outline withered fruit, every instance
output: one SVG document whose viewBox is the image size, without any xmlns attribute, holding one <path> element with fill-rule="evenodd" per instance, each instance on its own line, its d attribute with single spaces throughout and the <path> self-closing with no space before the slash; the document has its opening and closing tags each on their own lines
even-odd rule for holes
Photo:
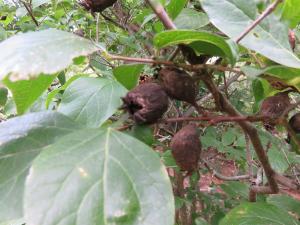
<svg viewBox="0 0 300 225">
<path fill-rule="evenodd" d="M 130 115 L 135 122 L 139 124 L 149 124 L 154 123 L 161 118 L 168 108 L 169 100 L 168 102 L 168 97 L 162 86 L 156 83 L 144 83 L 139 85 L 129 92 L 128 92 L 126 96 L 122 99 L 124 103 L 122 109 L 128 111 Z"/>
<path fill-rule="evenodd" d="M 181 170 L 186 171 L 187 171 L 189 175 L 196 170 L 197 170 L 198 166 L 198 162 L 200 157 L 201 151 L 201 144 L 197 130 L 197 128 L 195 124 L 189 124 L 185 126 L 175 134 L 171 141 L 170 148 L 171 146 L 172 154 L 178 166 L 179 166 Z"/>
<path fill-rule="evenodd" d="M 299 133 L 300 133 L 300 113 L 297 113 L 291 117 L 289 121 L 289 124 L 296 134 Z"/>
<path fill-rule="evenodd" d="M 84 31 L 82 29 L 78 29 L 73 32 L 73 33 L 81 37 L 84 37 L 85 35 Z"/>
<path fill-rule="evenodd" d="M 187 102 L 193 105 L 196 103 L 196 97 L 198 93 L 198 87 L 196 83 L 190 75 L 184 71 L 177 68 L 165 67 L 160 70 L 158 76 L 162 83 L 167 93 L 170 97 L 175 99 L 178 100 Z"/>
<path fill-rule="evenodd" d="M 264 123 L 264 125 L 265 129 L 270 131 L 274 129 L 275 124 L 274 120 L 280 118 L 283 114 L 286 109 L 290 106 L 290 99 L 288 93 L 291 91 L 285 91 L 287 92 L 282 92 L 278 93 L 274 96 L 269 97 L 267 98 L 262 102 L 259 114 L 262 116 L 266 116 L 269 120 L 267 119 Z"/>
<path fill-rule="evenodd" d="M 79 3 L 82 6 L 88 11 L 91 11 L 92 13 L 97 12 L 101 12 L 107 8 L 113 5 L 117 0 L 80 0 Z"/>
</svg>

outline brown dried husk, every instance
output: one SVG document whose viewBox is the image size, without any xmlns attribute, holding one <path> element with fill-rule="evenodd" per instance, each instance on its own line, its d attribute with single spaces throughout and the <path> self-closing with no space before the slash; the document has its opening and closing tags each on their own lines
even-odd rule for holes
<svg viewBox="0 0 300 225">
<path fill-rule="evenodd" d="M 197 128 L 195 124 L 188 124 L 175 134 L 171 141 L 171 142 L 170 146 L 172 150 L 172 154 L 177 164 L 180 168 L 180 169 L 184 171 L 188 171 L 188 174 L 190 174 L 198 168 L 198 162 L 200 158 L 201 150 L 201 144 L 197 130 Z"/>
<path fill-rule="evenodd" d="M 182 70 L 176 68 L 166 67 L 160 70 L 158 75 L 167 93 L 170 97 L 175 99 L 178 100 L 187 102 L 193 105 L 194 105 L 196 101 L 196 97 L 199 91 L 198 86 L 191 76 L 189 74 Z"/>
<path fill-rule="evenodd" d="M 163 88 L 159 84 L 153 83 L 143 83 L 138 86 L 129 92 L 128 92 L 126 96 L 122 99 L 124 103 L 122 108 L 128 111 L 134 121 L 139 124 L 149 124 L 157 122 L 157 120 L 161 118 L 168 108 L 169 100 L 168 102 L 168 97 L 166 93 Z"/>
<path fill-rule="evenodd" d="M 290 92 L 286 91 L 288 92 L 282 92 L 275 95 L 267 98 L 262 102 L 259 114 L 262 116 L 265 116 L 270 118 L 270 120 L 265 121 L 264 126 L 267 130 L 272 130 L 276 124 L 272 120 L 278 119 L 279 117 L 283 115 L 284 111 L 290 106 L 290 99 L 288 93 Z"/>
<path fill-rule="evenodd" d="M 112 6 L 117 0 L 82 0 L 78 3 L 81 5 L 88 11 L 95 12 L 101 12 L 107 8 Z"/>
<path fill-rule="evenodd" d="M 289 124 L 294 131 L 296 133 L 300 133 L 300 113 L 297 113 L 291 117 L 289 121 Z"/>
</svg>

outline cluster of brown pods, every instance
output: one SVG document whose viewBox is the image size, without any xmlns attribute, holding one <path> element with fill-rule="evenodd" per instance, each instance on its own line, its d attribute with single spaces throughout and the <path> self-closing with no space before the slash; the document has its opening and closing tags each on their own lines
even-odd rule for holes
<svg viewBox="0 0 300 225">
<path fill-rule="evenodd" d="M 190 75 L 184 71 L 179 69 L 166 67 L 160 70 L 158 75 L 161 84 L 155 83 L 144 83 L 139 85 L 128 93 L 123 99 L 123 104 L 122 108 L 128 112 L 133 120 L 138 124 L 151 124 L 156 122 L 161 118 L 168 108 L 169 100 L 168 102 L 168 97 L 178 100 L 187 102 L 193 105 L 196 105 L 196 98 L 198 91 L 198 87 Z M 188 124 L 176 133 L 172 139 L 171 144 L 172 153 L 177 164 L 182 170 L 186 171 L 190 174 L 197 169 L 197 167 L 201 151 L 201 145 L 198 133 L 197 132 L 196 125 L 192 124 Z"/>
</svg>

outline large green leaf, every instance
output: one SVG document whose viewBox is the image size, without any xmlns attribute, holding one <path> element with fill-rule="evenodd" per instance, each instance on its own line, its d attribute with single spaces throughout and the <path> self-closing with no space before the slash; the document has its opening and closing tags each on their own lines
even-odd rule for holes
<svg viewBox="0 0 300 225">
<path fill-rule="evenodd" d="M 287 195 L 272 195 L 267 198 L 267 202 L 271 204 L 275 205 L 279 208 L 285 209 L 286 211 L 291 212 L 295 214 L 297 214 L 298 218 L 300 215 L 300 204 L 299 200 L 297 200 Z"/>
<path fill-rule="evenodd" d="M 290 27 L 293 28 L 297 26 L 299 24 L 300 20 L 300 1 L 298 0 L 285 0 L 284 3 L 282 15 L 282 17 L 284 20 L 288 20 L 290 23 Z"/>
<path fill-rule="evenodd" d="M 28 225 L 55 225 L 59 224 L 70 225 L 126 225 L 152 225 L 157 224 L 174 225 L 174 203 L 171 185 L 167 174 L 158 157 L 151 148 L 139 141 L 129 136 L 110 129 L 104 130 L 95 129 L 83 130 L 67 136 L 60 141 L 50 146 L 38 156 L 31 168 L 27 181 L 25 197 L 25 218 Z"/>
<path fill-rule="evenodd" d="M 174 21 L 175 24 L 178 29 L 198 29 L 208 24 L 209 22 L 208 16 L 205 13 L 196 11 L 196 10 L 188 8 L 186 8 L 182 10 L 182 11 L 176 18 Z"/>
<path fill-rule="evenodd" d="M 77 125 L 68 118 L 61 114 L 52 112 L 44 112 L 42 113 L 35 113 L 29 114 L 9 120 L 0 124 L 0 205 L 0 223 L 10 220 L 22 217 L 23 205 L 23 197 L 24 183 L 33 159 L 37 156 L 44 147 L 49 145 L 65 135 L 79 128 L 79 126 Z"/>
<path fill-rule="evenodd" d="M 63 92 L 72 82 L 81 77 L 86 76 L 88 75 L 86 74 L 78 74 L 71 77 L 71 78 L 67 80 L 67 81 L 66 83 L 64 79 L 63 82 L 64 80 L 64 84 L 61 86 L 57 88 L 52 91 L 47 95 L 46 104 L 46 108 L 48 109 L 51 102 L 55 96 L 61 92 Z M 59 80 L 59 75 L 58 78 Z"/>
<path fill-rule="evenodd" d="M 259 53 L 280 64 L 291 67 L 300 68 L 300 60 L 291 50 L 288 39 L 288 27 L 277 18 L 271 15 L 264 22 L 260 24 L 247 35 L 240 43 L 244 46 Z M 232 39 L 236 39 L 258 16 L 256 5 L 254 0 L 241 0 L 237 1 L 231 0 L 200 0 L 204 9 L 207 13 L 211 21 L 215 26 Z"/>
<path fill-rule="evenodd" d="M 98 50 L 99 50 L 92 42 L 71 33 L 66 32 L 54 29 L 45 30 L 25 33 L 16 35 L 0 43 L 0 80 L 10 73 L 10 79 L 16 80 L 25 79 L 36 76 L 42 73 L 47 74 L 53 74 L 69 66 L 72 62 L 73 58 L 83 55 L 87 55 Z"/>
<path fill-rule="evenodd" d="M 251 67 L 245 66 L 246 67 L 242 67 L 242 71 L 247 75 L 251 77 L 256 77 L 262 75 L 267 75 L 273 77 L 279 78 L 282 82 L 290 86 L 294 86 L 296 88 L 300 91 L 300 69 L 291 68 L 282 66 L 274 66 L 268 67 L 262 70 Z"/>
<path fill-rule="evenodd" d="M 166 47 L 171 45 L 184 44 L 192 44 L 191 46 L 199 53 L 210 53 L 215 56 L 215 54 L 228 57 L 233 65 L 237 56 L 234 47 L 221 37 L 207 32 L 194 31 L 188 30 L 172 30 L 170 31 L 166 31 L 158 33 L 154 38 L 154 43 L 157 48 L 161 48 Z"/>
<path fill-rule="evenodd" d="M 113 73 L 116 79 L 125 87 L 129 90 L 135 87 L 138 83 L 138 81 L 140 74 L 142 71 L 144 67 L 144 65 L 142 64 L 133 64 L 129 65 L 123 64 L 125 65 L 122 65 L 113 69 Z"/>
<path fill-rule="evenodd" d="M 104 122 L 111 116 L 112 116 L 121 105 L 121 100 L 120 98 L 126 94 L 126 89 L 120 84 L 114 80 L 103 78 L 94 78 L 84 77 L 78 79 L 71 83 L 71 85 L 67 87 L 62 98 L 62 101 L 58 109 L 58 111 L 63 113 L 78 122 L 84 124 L 88 127 L 98 127 Z"/>
<path fill-rule="evenodd" d="M 18 114 L 23 114 L 41 95 L 50 85 L 52 82 L 56 77 L 56 75 L 40 75 L 40 76 L 33 79 L 27 80 L 21 80 L 13 82 L 8 79 L 10 78 L 6 77 L 3 81 L 3 83 L 9 88 L 13 95 L 14 100 L 16 105 Z"/>
<path fill-rule="evenodd" d="M 300 224 L 284 210 L 277 207 L 273 205 L 265 203 L 244 203 L 230 211 L 220 223 L 220 225 L 242 225 L 240 224 L 247 225 L 295 225 Z"/>
</svg>

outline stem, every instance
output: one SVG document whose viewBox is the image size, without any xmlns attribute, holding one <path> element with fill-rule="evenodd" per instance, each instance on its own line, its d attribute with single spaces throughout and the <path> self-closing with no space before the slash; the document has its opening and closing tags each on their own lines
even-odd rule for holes
<svg viewBox="0 0 300 225">
<path fill-rule="evenodd" d="M 158 17 L 161 21 L 165 27 L 165 28 L 170 29 L 176 29 L 176 27 L 175 25 L 166 12 L 161 4 L 154 0 L 146 0 L 146 1 L 150 6 L 154 12 Z"/>
<path fill-rule="evenodd" d="M 228 181 L 233 181 L 246 180 L 244 179 L 248 180 L 249 179 L 249 175 L 245 175 L 231 176 L 232 177 L 225 176 L 218 172 L 208 161 L 204 160 L 203 159 L 204 164 L 208 170 L 210 170 L 213 174 L 214 176 L 221 180 Z"/>
<path fill-rule="evenodd" d="M 266 120 L 266 117 L 260 116 L 245 116 L 239 115 L 241 116 L 209 116 L 191 117 L 183 117 L 173 118 L 169 118 L 163 121 L 164 122 L 171 123 L 175 122 L 192 121 L 210 121 L 211 124 L 225 122 L 239 122 L 244 121 L 255 122 L 262 121 Z"/>
<path fill-rule="evenodd" d="M 284 1 L 282 0 L 276 0 L 276 1 L 266 8 L 266 10 L 251 24 L 248 28 L 247 26 L 246 30 L 235 40 L 237 44 L 238 43 L 252 30 L 265 18 L 275 10 L 278 4 L 279 4 Z"/>
<path fill-rule="evenodd" d="M 39 24 L 35 17 L 34 17 L 31 7 L 32 6 L 28 6 L 25 1 L 21 1 L 28 13 L 37 27 L 39 26 Z"/>
<path fill-rule="evenodd" d="M 202 64 L 192 65 L 180 63 L 175 63 L 170 61 L 162 60 L 156 60 L 148 58 L 139 58 L 122 56 L 118 55 L 113 55 L 111 54 L 108 56 L 110 60 L 117 60 L 130 62 L 134 62 L 148 64 L 164 65 L 172 67 L 179 67 L 188 71 L 192 71 L 197 72 L 200 70 L 205 69 L 210 69 L 225 72 L 227 71 L 236 73 L 237 74 L 243 74 L 243 72 L 238 69 L 234 69 L 229 67 L 222 66 L 222 65 Z"/>
<path fill-rule="evenodd" d="M 247 135 L 248 135 L 251 141 L 258 158 L 261 163 L 263 167 L 271 189 L 273 193 L 277 193 L 279 190 L 278 186 L 273 176 L 275 173 L 271 166 L 267 155 L 260 140 L 257 129 L 250 123 L 244 120 L 238 122 L 239 124 Z M 225 96 L 220 92 L 209 74 L 205 74 L 202 78 L 207 87 L 213 95 L 215 100 L 216 104 L 220 110 L 227 112 L 231 116 L 236 116 L 241 117 L 242 115 L 236 110 Z"/>
</svg>

